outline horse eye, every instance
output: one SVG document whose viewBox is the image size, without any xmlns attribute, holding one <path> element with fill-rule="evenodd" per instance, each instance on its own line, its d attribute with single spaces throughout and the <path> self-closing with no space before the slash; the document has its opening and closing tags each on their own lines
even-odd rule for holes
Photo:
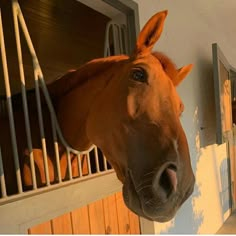
<svg viewBox="0 0 236 236">
<path fill-rule="evenodd" d="M 137 68 L 133 70 L 131 75 L 132 79 L 137 81 L 140 82 L 147 82 L 147 78 L 145 70 L 144 70 L 141 68 Z"/>
</svg>

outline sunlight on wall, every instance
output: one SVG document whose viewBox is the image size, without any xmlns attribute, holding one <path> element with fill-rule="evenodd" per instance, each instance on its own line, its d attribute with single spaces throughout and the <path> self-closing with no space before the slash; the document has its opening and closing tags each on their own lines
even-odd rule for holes
<svg viewBox="0 0 236 236">
<path fill-rule="evenodd" d="M 226 188 L 221 184 L 227 182 L 224 179 L 222 182 L 222 178 L 228 178 L 218 171 L 221 169 L 221 165 L 225 159 L 225 145 L 217 146 L 213 145 L 201 150 L 202 151 L 197 165 L 196 180 L 196 184 L 198 187 L 200 192 L 200 196 L 192 199 L 193 210 L 196 215 L 202 214 L 203 219 L 202 223 L 199 227 L 197 233 L 203 234 L 204 233 L 210 234 L 217 231 L 219 226 L 223 223 L 224 219 L 229 215 L 229 211 L 226 208 L 226 212 L 223 212 L 222 208 L 222 204 L 228 204 L 221 201 L 222 197 L 216 198 Z M 227 199 L 224 200 L 227 201 Z"/>
<path fill-rule="evenodd" d="M 211 234 L 216 232 L 229 215 L 230 211 L 229 200 L 228 163 L 227 165 L 226 150 L 226 144 L 220 145 L 210 145 L 204 148 L 201 148 L 200 135 L 200 131 L 196 130 L 192 135 L 193 143 L 190 143 L 190 148 L 191 156 L 196 156 L 192 162 L 193 169 L 195 173 L 196 181 L 194 192 L 189 200 L 185 202 L 178 212 L 175 218 L 171 221 L 163 224 L 155 223 L 155 234 L 183 233 L 189 232 L 197 234 Z M 197 106 L 193 112 L 193 124 L 198 125 L 199 121 L 199 109 Z"/>
<path fill-rule="evenodd" d="M 196 229 L 196 234 L 211 234 L 217 232 L 220 226 L 229 215 L 230 211 L 229 202 L 228 182 L 227 172 L 227 165 L 222 164 L 226 162 L 225 153 L 226 145 L 224 144 L 220 146 L 214 145 L 201 149 L 199 160 L 196 167 L 197 168 L 196 175 L 196 184 L 195 191 L 192 198 L 183 205 L 177 214 L 176 218 L 169 222 L 163 224 L 159 223 L 155 223 L 155 234 L 165 234 L 172 233 L 173 230 L 177 228 L 178 232 L 185 232 L 187 227 L 189 227 L 188 223 L 193 221 L 196 227 L 192 226 Z M 193 211 L 192 216 L 186 215 L 185 219 L 180 220 L 182 214 L 183 216 L 186 208 L 191 206 Z M 185 229 L 178 228 L 183 225 L 185 222 Z M 196 141 L 200 140 L 196 136 Z M 179 224 L 181 220 L 183 224 Z"/>
</svg>

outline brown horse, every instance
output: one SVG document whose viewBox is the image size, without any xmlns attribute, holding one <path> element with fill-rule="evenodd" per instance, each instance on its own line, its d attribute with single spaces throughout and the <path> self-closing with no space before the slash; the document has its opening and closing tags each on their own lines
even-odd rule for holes
<svg viewBox="0 0 236 236">
<path fill-rule="evenodd" d="M 170 220 L 184 201 L 189 197 L 193 190 L 194 182 L 194 177 L 191 166 L 187 141 L 179 118 L 184 109 L 183 105 L 176 91 L 175 87 L 184 79 L 191 69 L 193 65 L 187 65 L 178 70 L 168 57 L 160 53 L 152 52 L 152 48 L 161 35 L 167 11 L 163 11 L 153 16 L 143 28 L 138 38 L 135 51 L 129 56 L 124 55 L 98 59 L 89 62 L 77 70 L 68 73 L 60 79 L 48 85 L 48 90 L 53 102 L 59 124 L 65 139 L 74 149 L 85 150 L 92 144 L 97 145 L 105 155 L 115 170 L 119 179 L 123 184 L 123 195 L 126 205 L 137 214 L 151 220 L 162 222 Z M 22 111 L 15 111 L 16 128 L 19 152 L 26 158 L 21 158 L 21 163 L 25 185 L 31 185 L 31 172 L 25 163 L 28 158 L 26 144 L 23 138 L 24 126 Z M 35 134 L 39 132 L 35 124 L 36 117 L 32 114 L 30 121 L 33 133 L 33 140 L 36 168 L 43 179 L 43 168 L 42 153 L 40 149 L 40 138 Z M 55 178 L 54 170 L 55 162 L 52 157 L 53 153 L 49 149 L 48 154 L 51 181 Z M 61 165 L 64 179 L 67 166 L 65 159 L 65 149 L 61 148 Z M 3 153 L 3 157 L 9 155 L 10 151 L 4 143 L 9 137 L 4 136 L 0 141 Z M 7 127 L 6 120 L 0 123 L 1 130 Z M 50 116 L 45 115 L 45 124 Z M 12 181 L 9 177 L 8 182 Z"/>
</svg>

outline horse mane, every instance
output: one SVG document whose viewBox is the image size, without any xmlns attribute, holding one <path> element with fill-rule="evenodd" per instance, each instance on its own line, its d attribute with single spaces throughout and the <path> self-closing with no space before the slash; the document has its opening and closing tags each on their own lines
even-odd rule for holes
<svg viewBox="0 0 236 236">
<path fill-rule="evenodd" d="M 160 52 L 153 52 L 152 55 L 157 58 L 160 62 L 164 70 L 170 79 L 173 80 L 178 77 L 178 70 L 176 66 L 172 60 L 164 54 Z"/>
<path fill-rule="evenodd" d="M 81 85 L 90 79 L 94 78 L 94 77 L 99 75 L 116 63 L 119 62 L 123 61 L 128 59 L 128 56 L 122 55 L 118 55 L 120 56 L 115 56 L 104 58 L 95 59 L 91 61 L 88 62 L 80 67 L 76 70 L 72 70 L 67 73 L 61 77 L 51 83 L 47 84 L 47 88 L 52 99 L 56 99 L 61 97 L 67 94 L 72 90 Z"/>
</svg>

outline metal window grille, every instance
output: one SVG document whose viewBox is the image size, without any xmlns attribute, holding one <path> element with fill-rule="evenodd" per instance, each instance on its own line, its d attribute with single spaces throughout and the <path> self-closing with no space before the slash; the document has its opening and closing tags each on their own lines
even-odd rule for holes
<svg viewBox="0 0 236 236">
<path fill-rule="evenodd" d="M 24 116 L 26 133 L 27 144 L 29 152 L 30 167 L 32 175 L 32 182 L 33 188 L 32 192 L 35 192 L 38 188 L 36 178 L 36 174 L 33 149 L 32 140 L 32 132 L 29 121 L 30 117 L 27 101 L 27 92 L 25 86 L 25 78 L 22 54 L 19 28 L 21 28 L 32 58 L 34 74 L 36 102 L 41 140 L 41 145 L 45 172 L 46 186 L 50 186 L 49 169 L 47 157 L 47 153 L 44 123 L 43 119 L 40 88 L 46 101 L 50 114 L 56 162 L 57 185 L 63 182 L 60 166 L 60 160 L 58 144 L 58 138 L 66 149 L 69 178 L 68 182 L 75 180 L 72 173 L 71 156 L 72 153 L 77 159 L 78 167 L 78 176 L 76 176 L 76 180 L 88 178 L 95 175 L 99 175 L 105 172 L 111 171 L 105 158 L 94 144 L 86 151 L 80 152 L 82 151 L 75 150 L 68 145 L 61 132 L 51 100 L 46 86 L 41 68 L 28 31 L 24 18 L 17 0 L 13 0 L 12 5 L 14 26 L 17 50 L 19 72 L 21 83 L 21 92 Z M 0 47 L 6 95 L 6 101 L 0 101 L 0 113 L 5 111 L 7 109 L 9 120 L 11 139 L 11 143 L 13 151 L 16 178 L 18 191 L 17 196 L 24 194 L 22 185 L 21 172 L 19 164 L 19 156 L 17 146 L 16 133 L 14 123 L 14 108 L 12 103 L 12 99 L 7 62 L 3 28 L 1 13 L 1 8 L 0 11 Z M 109 56 L 115 54 L 127 53 L 126 27 L 112 21 L 107 24 L 104 51 L 104 56 Z M 7 193 L 4 172 L 3 164 L 3 160 L 0 146 L 0 175 L 1 195 L 0 202 L 4 202 L 5 199 L 12 198 Z M 83 167 L 86 162 L 87 166 L 87 172 L 83 173 Z"/>
</svg>

